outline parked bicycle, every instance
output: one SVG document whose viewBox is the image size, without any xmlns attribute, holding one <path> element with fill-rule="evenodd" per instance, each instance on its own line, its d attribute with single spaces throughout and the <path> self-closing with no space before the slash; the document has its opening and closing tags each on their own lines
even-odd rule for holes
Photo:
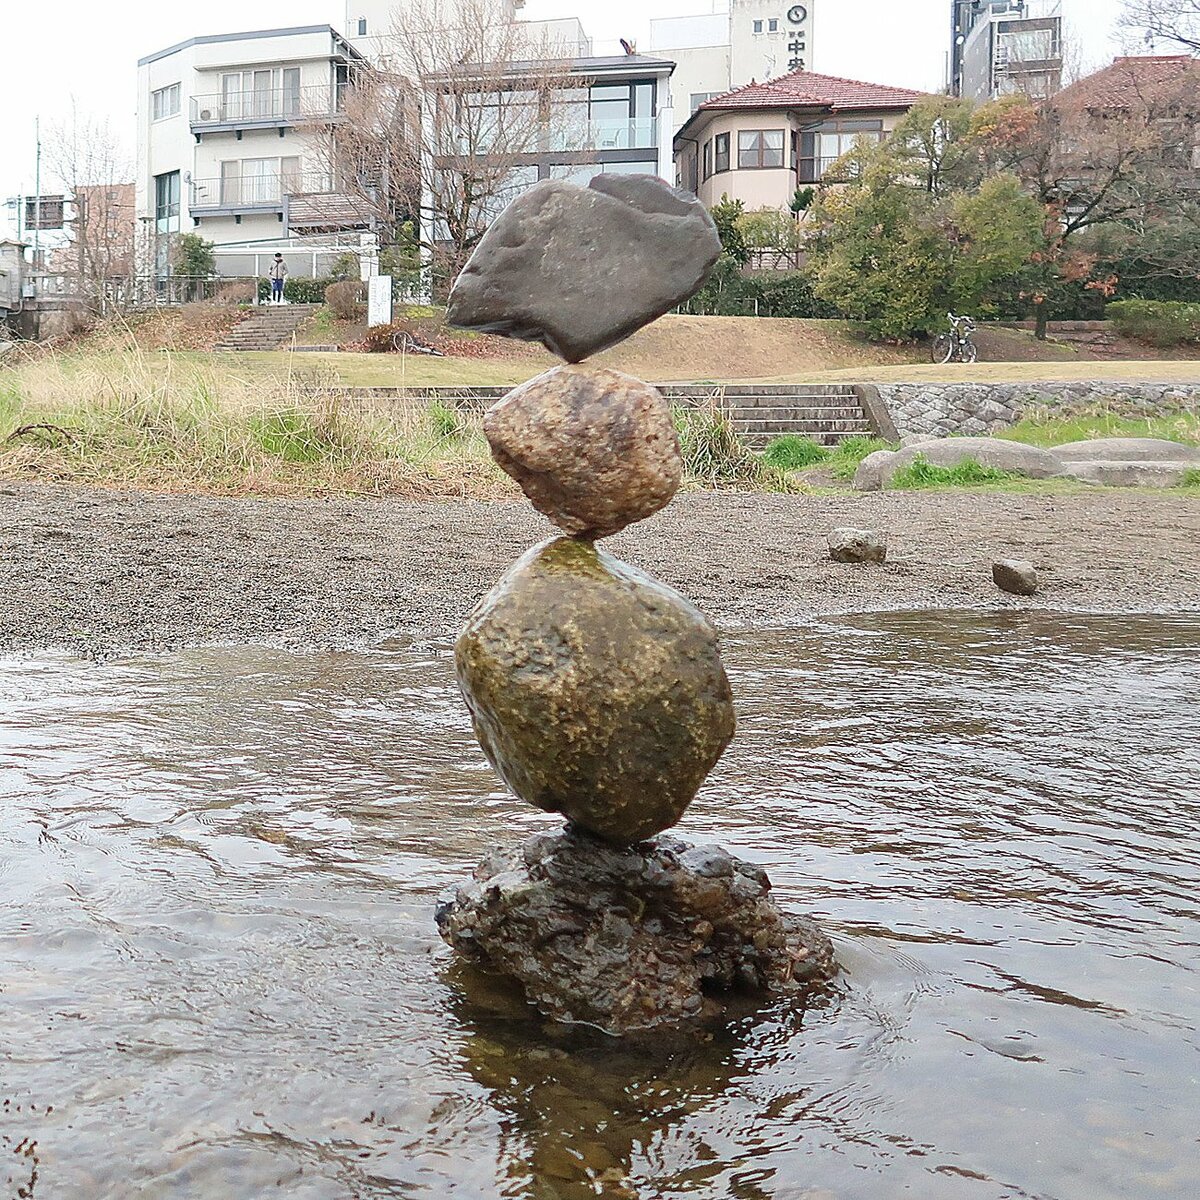
<svg viewBox="0 0 1200 1200">
<path fill-rule="evenodd" d="M 439 357 L 444 357 L 443 352 L 417 338 L 412 334 L 404 330 L 393 333 L 392 342 L 395 350 L 402 353 L 409 353 Z"/>
<path fill-rule="evenodd" d="M 977 330 L 976 322 L 968 316 L 956 316 L 951 313 L 947 316 L 950 324 L 950 333 L 938 335 L 933 341 L 931 349 L 932 362 L 942 364 L 957 360 L 964 363 L 975 363 L 978 358 L 978 349 L 971 337 Z"/>
</svg>

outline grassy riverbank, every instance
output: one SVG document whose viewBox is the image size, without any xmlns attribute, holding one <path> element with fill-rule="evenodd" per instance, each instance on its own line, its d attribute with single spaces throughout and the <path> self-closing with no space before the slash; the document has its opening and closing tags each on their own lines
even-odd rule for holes
<svg viewBox="0 0 1200 1200">
<path fill-rule="evenodd" d="M 309 495 L 328 493 L 489 499 L 514 495 L 514 487 L 492 462 L 478 417 L 418 398 L 365 403 L 346 398 L 344 378 L 306 354 L 266 356 L 110 348 L 100 352 L 36 353 L 0 369 L 0 476 L 11 479 L 228 494 Z M 717 413 L 703 409 L 679 415 L 690 486 L 789 492 L 847 488 L 860 459 L 884 443 L 856 437 L 833 453 L 801 438 L 781 438 L 764 457 L 749 453 Z M 1102 407 L 1065 417 L 1039 410 L 1003 436 L 1045 447 L 1090 437 L 1149 436 L 1200 444 L 1200 411 L 1188 408 L 1167 416 L 1136 418 Z M 416 387 L 448 382 L 446 359 L 408 360 L 396 382 Z M 1023 490 L 1064 486 L 1017 480 L 954 478 L 950 486 Z M 490 363 L 477 363 L 478 374 L 457 375 L 458 384 L 493 382 Z M 1075 364 L 1093 371 L 1118 364 Z M 396 356 L 384 356 L 386 365 L 396 367 Z M 1189 365 L 1161 362 L 1163 369 Z"/>
</svg>

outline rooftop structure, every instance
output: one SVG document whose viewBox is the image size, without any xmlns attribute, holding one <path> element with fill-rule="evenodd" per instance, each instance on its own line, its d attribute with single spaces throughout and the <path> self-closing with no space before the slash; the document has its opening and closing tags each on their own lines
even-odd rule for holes
<svg viewBox="0 0 1200 1200">
<path fill-rule="evenodd" d="M 981 102 L 1019 91 L 1033 98 L 1046 98 L 1061 88 L 1063 75 L 1061 0 L 952 0 L 952 38 L 950 84 L 952 94 Z"/>
</svg>

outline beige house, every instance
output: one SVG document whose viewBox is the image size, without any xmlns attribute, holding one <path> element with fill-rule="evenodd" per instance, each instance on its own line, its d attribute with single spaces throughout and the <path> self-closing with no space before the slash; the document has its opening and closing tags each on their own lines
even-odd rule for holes
<svg viewBox="0 0 1200 1200">
<path fill-rule="evenodd" d="M 746 85 L 702 104 L 674 137 L 676 184 L 710 206 L 726 195 L 743 202 L 747 210 L 788 207 L 797 187 L 820 183 L 826 170 L 860 138 L 881 141 L 924 93 L 799 70 L 771 81 Z"/>
</svg>

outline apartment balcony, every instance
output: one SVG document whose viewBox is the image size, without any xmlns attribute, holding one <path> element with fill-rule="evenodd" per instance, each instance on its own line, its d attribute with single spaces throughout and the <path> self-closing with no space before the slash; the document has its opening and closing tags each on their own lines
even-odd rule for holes
<svg viewBox="0 0 1200 1200">
<path fill-rule="evenodd" d="M 224 132 L 292 126 L 311 121 L 330 121 L 343 112 L 346 86 L 338 84 L 236 91 L 198 95 L 191 98 L 190 128 L 198 138 L 205 133 Z"/>
<path fill-rule="evenodd" d="M 658 142 L 658 122 L 656 118 L 573 120 L 552 121 L 541 130 L 540 135 L 530 138 L 528 148 L 522 152 L 531 158 L 547 154 L 578 153 L 635 150 L 657 151 Z M 440 155 L 439 159 L 447 160 L 455 156 L 487 155 L 489 148 L 487 136 L 458 134 L 451 143 L 454 149 Z M 505 149 L 506 155 L 514 153 L 511 145 Z M 522 139 L 518 133 L 513 144 L 519 144 Z"/>
<path fill-rule="evenodd" d="M 191 180 L 189 210 L 193 217 L 236 216 L 258 213 L 284 213 L 288 196 L 332 192 L 332 180 L 327 173 L 298 171 L 195 179 Z"/>
</svg>

